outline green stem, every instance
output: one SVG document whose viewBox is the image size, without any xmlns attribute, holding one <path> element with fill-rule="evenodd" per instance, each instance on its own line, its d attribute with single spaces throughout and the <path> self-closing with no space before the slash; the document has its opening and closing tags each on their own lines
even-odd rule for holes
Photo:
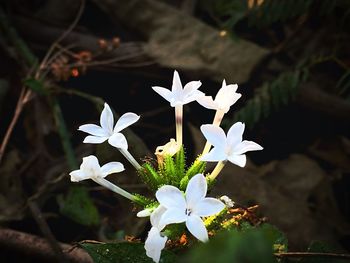
<svg viewBox="0 0 350 263">
<path fill-rule="evenodd" d="M 63 149 L 69 165 L 71 169 L 75 169 L 79 166 L 78 165 L 73 148 L 70 141 L 69 135 L 63 116 L 61 109 L 61 108 L 56 98 L 51 98 L 51 104 L 54 115 L 54 116 L 58 131 L 61 141 Z"/>
</svg>

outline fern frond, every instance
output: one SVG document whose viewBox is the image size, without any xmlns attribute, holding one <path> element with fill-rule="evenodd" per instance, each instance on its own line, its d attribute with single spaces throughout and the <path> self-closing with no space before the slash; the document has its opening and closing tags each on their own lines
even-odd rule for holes
<svg viewBox="0 0 350 263">
<path fill-rule="evenodd" d="M 248 14 L 248 22 L 249 26 L 253 26 L 262 27 L 267 26 L 279 21 L 284 22 L 289 19 L 296 17 L 308 12 L 309 8 L 313 1 L 311 0 L 264 0 L 262 4 L 256 6 L 251 9 Z"/>
<path fill-rule="evenodd" d="M 264 83 L 261 87 L 256 90 L 254 96 L 247 102 L 245 106 L 238 111 L 230 121 L 224 121 L 223 126 L 231 126 L 232 123 L 239 121 L 246 122 L 247 127 L 251 128 L 262 119 L 268 117 L 273 112 L 290 103 L 295 97 L 297 93 L 299 85 L 307 79 L 308 71 L 307 69 L 299 69 L 297 70 L 280 74 L 274 81 Z"/>
</svg>

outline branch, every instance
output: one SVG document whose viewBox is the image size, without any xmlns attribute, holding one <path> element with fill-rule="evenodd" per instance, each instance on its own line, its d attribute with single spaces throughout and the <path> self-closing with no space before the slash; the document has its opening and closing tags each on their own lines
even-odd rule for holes
<svg viewBox="0 0 350 263">
<path fill-rule="evenodd" d="M 8 249 L 25 254 L 38 258 L 46 260 L 48 262 L 55 262 L 56 258 L 57 260 L 56 255 L 49 244 L 46 240 L 37 236 L 30 234 L 9 229 L 0 228 L 0 246 Z M 93 263 L 93 262 L 89 255 L 82 249 L 78 248 L 74 248 L 74 246 L 62 243 L 58 243 L 67 258 L 73 263 Z"/>
<path fill-rule="evenodd" d="M 330 253 L 312 252 L 286 252 L 282 253 L 277 253 L 273 254 L 277 257 L 284 258 L 294 258 L 313 257 L 324 257 L 333 258 L 350 259 L 350 254 L 344 254 Z"/>
</svg>

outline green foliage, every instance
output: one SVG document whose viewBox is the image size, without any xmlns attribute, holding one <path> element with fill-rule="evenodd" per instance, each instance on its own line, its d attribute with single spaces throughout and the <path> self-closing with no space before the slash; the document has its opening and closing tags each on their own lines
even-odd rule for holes
<svg viewBox="0 0 350 263">
<path fill-rule="evenodd" d="M 183 145 L 177 153 L 176 153 L 175 158 L 175 162 L 176 176 L 179 183 L 182 178 L 183 178 L 185 171 L 186 166 L 185 159 L 185 152 L 183 147 Z"/>
<path fill-rule="evenodd" d="M 94 225 L 98 225 L 100 221 L 100 217 L 97 209 L 89 195 L 87 189 L 81 186 L 71 186 L 66 196 L 60 195 L 56 198 L 59 205 L 61 213 L 76 222 L 82 225 L 90 226 Z"/>
<path fill-rule="evenodd" d="M 251 6 L 248 5 L 249 0 L 238 0 L 234 1 L 228 0 L 219 0 L 215 1 L 203 0 L 200 3 L 200 7 L 212 17 L 216 21 L 219 26 L 228 30 L 232 30 L 239 21 L 246 18 L 249 26 L 258 28 L 265 27 L 277 22 L 285 22 L 291 19 L 302 16 L 302 15 L 307 13 L 311 10 L 316 11 L 316 13 L 322 16 L 329 15 L 338 6 L 349 11 L 350 8 L 349 1 L 345 0 L 265 0 L 259 4 L 255 0 L 255 4 Z"/>
<path fill-rule="evenodd" d="M 302 70 L 298 70 L 282 73 L 274 80 L 270 82 L 265 82 L 261 87 L 256 89 L 254 96 L 248 100 L 245 106 L 235 113 L 234 118 L 230 120 L 224 120 L 223 125 L 228 126 L 235 122 L 240 121 L 244 122 L 250 129 L 258 122 L 263 119 L 268 117 L 272 112 L 277 111 L 294 99 L 297 94 L 299 85 L 306 80 L 308 74 L 308 70 L 304 69 Z"/>
<path fill-rule="evenodd" d="M 146 197 L 140 194 L 136 193 L 132 194 L 135 196 L 134 203 L 135 203 L 141 206 L 145 207 L 154 206 L 156 204 L 157 204 L 154 200 Z"/>
<path fill-rule="evenodd" d="M 188 169 L 185 174 L 183 178 L 181 180 L 179 185 L 181 190 L 185 190 L 189 180 L 195 175 L 199 173 L 204 173 L 205 171 L 206 166 L 206 162 L 203 162 L 199 160 L 199 156 Z"/>
<path fill-rule="evenodd" d="M 233 229 L 229 231 L 223 231 L 212 238 L 209 243 L 200 244 L 191 251 L 189 253 L 185 262 L 199 262 L 204 263 L 208 262 L 227 263 L 239 263 L 243 262 L 248 263 L 253 263 L 257 262 L 262 263 L 273 263 L 278 262 L 273 253 L 275 245 L 277 244 L 281 245 L 281 240 L 285 240 L 280 232 L 276 228 L 269 225 L 264 225 L 261 227 L 248 227 L 244 229 Z"/>
<path fill-rule="evenodd" d="M 47 91 L 44 86 L 44 84 L 40 81 L 34 78 L 27 78 L 29 79 L 25 79 L 23 82 L 24 85 L 29 88 L 35 92 L 40 95 L 47 95 Z"/>
<path fill-rule="evenodd" d="M 162 175 L 167 179 L 167 183 L 170 184 L 177 185 L 177 173 L 174 160 L 172 156 L 168 155 L 167 154 L 164 158 L 164 163 L 162 171 Z"/>
<path fill-rule="evenodd" d="M 156 190 L 157 189 L 159 185 L 164 183 L 162 178 L 160 175 L 153 166 L 148 162 L 146 162 L 142 165 L 143 169 L 138 170 L 138 173 L 143 182 L 152 190 Z"/>
<path fill-rule="evenodd" d="M 92 258 L 95 263 L 122 263 L 126 262 L 131 263 L 153 263 L 153 260 L 146 255 L 143 243 L 130 243 L 124 242 L 122 243 L 94 244 L 90 243 L 81 243 L 80 246 L 87 251 Z M 171 252 L 163 249 L 161 256 L 160 262 L 167 263 L 176 262 L 176 256 Z"/>
<path fill-rule="evenodd" d="M 314 0 L 264 0 L 261 5 L 255 5 L 253 8 L 249 10 L 248 17 L 248 24 L 251 26 L 264 27 L 276 22 L 284 22 L 292 18 L 297 17 L 308 12 L 309 8 Z"/>
<path fill-rule="evenodd" d="M 163 164 L 158 165 L 158 169 L 156 169 L 152 163 L 146 162 L 141 166 L 144 168 L 139 171 L 140 178 L 147 184 L 150 189 L 154 191 L 158 189 L 161 185 L 168 184 L 173 185 L 180 188 L 181 190 L 185 190 L 188 182 L 193 176 L 199 173 L 205 173 L 206 163 L 199 161 L 199 157 L 186 171 L 186 158 L 184 150 L 182 146 L 181 149 L 173 156 L 168 155 L 164 156 Z"/>
</svg>

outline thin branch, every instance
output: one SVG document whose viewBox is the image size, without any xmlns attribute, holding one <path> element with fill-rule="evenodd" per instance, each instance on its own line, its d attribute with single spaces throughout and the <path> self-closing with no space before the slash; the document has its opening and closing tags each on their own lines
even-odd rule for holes
<svg viewBox="0 0 350 263">
<path fill-rule="evenodd" d="M 4 137 L 1 144 L 0 149 L 0 164 L 7 146 L 9 140 L 13 130 L 22 110 L 24 105 L 23 100 L 26 94 L 26 87 L 23 86 L 19 97 L 16 106 L 14 115 L 7 129 Z"/>
<path fill-rule="evenodd" d="M 0 228 L 0 246 L 16 252 L 26 255 L 30 255 L 37 258 L 45 259 L 46 262 L 54 262 L 56 257 L 52 249 L 46 240 L 37 236 L 30 234 L 9 229 L 4 228 Z M 93 263 L 93 262 L 89 255 L 82 249 L 66 244 L 62 243 L 58 243 L 62 251 L 64 251 L 66 257 L 73 263 Z"/>
<path fill-rule="evenodd" d="M 56 46 L 58 44 L 72 31 L 77 24 L 80 19 L 84 9 L 85 5 L 85 0 L 81 0 L 81 4 L 79 8 L 78 12 L 74 20 L 68 28 L 59 36 L 57 40 L 53 42 L 38 68 L 38 69 L 35 76 L 39 78 L 40 74 L 41 69 L 45 68 L 46 66 L 47 61 L 50 57 Z"/>
<path fill-rule="evenodd" d="M 38 225 L 42 233 L 46 238 L 51 248 L 55 254 L 58 261 L 59 262 L 66 263 L 69 261 L 63 253 L 61 248 L 51 231 L 40 210 L 35 201 L 29 200 L 28 203 L 28 207 L 29 207 L 33 217 Z"/>
<path fill-rule="evenodd" d="M 335 258 L 346 259 L 350 260 L 350 254 L 345 254 L 331 253 L 313 252 L 283 252 L 281 253 L 277 253 L 273 254 L 277 257 L 284 258 L 295 258 L 314 257 L 320 257 Z"/>
</svg>

